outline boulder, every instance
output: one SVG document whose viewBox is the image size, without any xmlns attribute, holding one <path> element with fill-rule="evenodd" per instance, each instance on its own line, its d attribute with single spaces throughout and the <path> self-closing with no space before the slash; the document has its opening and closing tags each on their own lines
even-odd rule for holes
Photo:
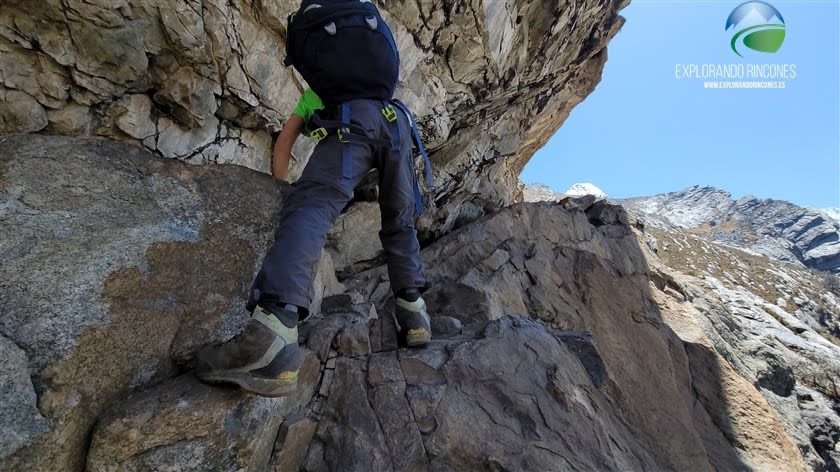
<svg viewBox="0 0 840 472">
<path fill-rule="evenodd" d="M 3 438 L 0 456 L 1 469 L 77 470 L 83 467 L 90 430 L 107 403 L 178 374 L 190 365 L 194 351 L 204 344 L 221 341 L 237 332 L 249 316 L 243 306 L 253 276 L 273 238 L 274 224 L 288 187 L 262 174 L 233 165 L 193 166 L 157 158 L 135 145 L 104 140 L 20 135 L 0 139 L 0 267 L 2 358 L 8 370 L 3 376 Z M 314 290 L 316 310 L 322 297 L 340 290 L 326 255 Z"/>
</svg>

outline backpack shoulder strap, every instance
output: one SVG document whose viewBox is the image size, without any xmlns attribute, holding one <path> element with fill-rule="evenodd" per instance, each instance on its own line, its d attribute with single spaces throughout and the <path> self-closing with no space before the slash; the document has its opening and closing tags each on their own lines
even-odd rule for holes
<svg viewBox="0 0 840 472">
<path fill-rule="evenodd" d="M 428 155 L 425 149 L 414 117 L 406 105 L 398 99 L 393 99 L 392 103 L 401 109 L 409 119 L 412 129 L 413 140 L 424 160 L 425 171 L 427 180 L 427 184 L 430 189 L 435 189 L 436 187 L 434 183 L 431 163 Z"/>
</svg>

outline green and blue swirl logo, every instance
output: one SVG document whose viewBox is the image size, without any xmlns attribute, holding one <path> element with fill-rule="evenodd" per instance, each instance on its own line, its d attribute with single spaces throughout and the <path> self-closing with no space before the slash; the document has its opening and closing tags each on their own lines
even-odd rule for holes
<svg viewBox="0 0 840 472">
<path fill-rule="evenodd" d="M 731 48 L 737 55 L 744 57 L 741 52 L 746 48 L 765 53 L 775 53 L 780 49 L 784 41 L 786 30 L 784 20 L 781 14 L 774 6 L 762 1 L 748 1 L 735 8 L 727 19 L 725 31 L 733 30 L 734 34 L 731 40 Z"/>
</svg>

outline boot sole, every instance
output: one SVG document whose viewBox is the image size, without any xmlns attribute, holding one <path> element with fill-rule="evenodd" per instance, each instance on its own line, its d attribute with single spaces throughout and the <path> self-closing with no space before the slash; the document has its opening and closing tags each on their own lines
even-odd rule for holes
<svg viewBox="0 0 840 472">
<path fill-rule="evenodd" d="M 295 393 L 297 389 L 297 375 L 291 380 L 287 380 L 267 379 L 256 377 L 247 372 L 224 372 L 222 373 L 210 373 L 198 375 L 200 379 L 210 383 L 232 383 L 237 385 L 245 391 L 264 397 L 278 397 L 287 396 Z"/>
</svg>

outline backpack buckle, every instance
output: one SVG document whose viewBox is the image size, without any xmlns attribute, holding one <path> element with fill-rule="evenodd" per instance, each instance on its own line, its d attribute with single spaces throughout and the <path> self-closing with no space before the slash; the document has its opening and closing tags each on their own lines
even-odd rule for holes
<svg viewBox="0 0 840 472">
<path fill-rule="evenodd" d="M 384 107 L 381 111 L 384 116 L 388 122 L 392 122 L 396 121 L 397 117 L 396 112 L 393 106 L 394 105 L 389 104 L 388 105 Z"/>
<path fill-rule="evenodd" d="M 337 135 L 340 142 L 344 143 L 348 143 L 350 142 L 349 138 L 345 136 L 345 133 L 350 135 L 350 131 L 349 128 L 339 128 L 337 131 Z"/>
<path fill-rule="evenodd" d="M 316 143 L 318 142 L 327 136 L 327 130 L 323 127 L 321 127 L 314 130 L 312 130 L 309 134 L 309 136 L 314 139 Z"/>
</svg>

